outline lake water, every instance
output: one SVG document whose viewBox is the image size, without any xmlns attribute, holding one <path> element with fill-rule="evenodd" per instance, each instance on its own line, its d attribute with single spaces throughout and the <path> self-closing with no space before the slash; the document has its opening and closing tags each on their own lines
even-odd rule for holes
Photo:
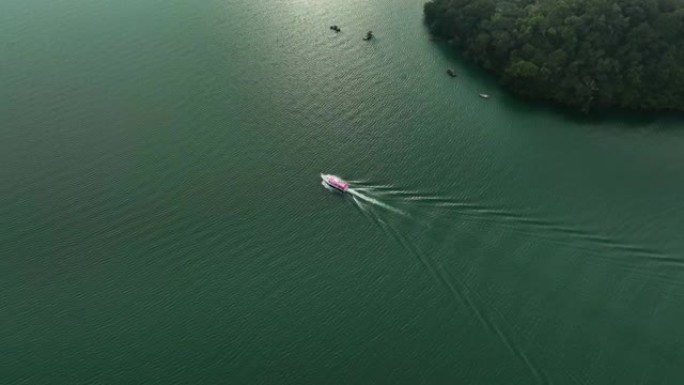
<svg viewBox="0 0 684 385">
<path fill-rule="evenodd" d="M 630 116 L 583 118 L 517 100 L 487 76 L 429 38 L 422 22 L 422 0 L 208 0 L 204 1 L 158 0 L 4 0 L 0 6 L 0 380 L 5 384 L 675 384 L 684 382 L 684 122 L 681 118 Z M 319 172 L 338 174 L 352 183 L 352 194 L 335 194 L 321 187 Z M 363 42 L 365 31 L 374 30 L 376 40 Z M 460 76 L 452 80 L 444 71 L 452 66 Z"/>
</svg>

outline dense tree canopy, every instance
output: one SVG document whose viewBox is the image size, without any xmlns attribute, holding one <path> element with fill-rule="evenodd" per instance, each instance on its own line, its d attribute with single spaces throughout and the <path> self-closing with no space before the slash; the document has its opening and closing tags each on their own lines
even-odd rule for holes
<svg viewBox="0 0 684 385">
<path fill-rule="evenodd" d="M 425 5 L 425 17 L 431 33 L 448 39 L 470 59 L 497 75 L 501 82 L 518 94 L 535 99 L 548 100 L 587 111 L 595 108 L 614 107 L 643 110 L 684 110 L 684 0 L 433 0 Z"/>
</svg>

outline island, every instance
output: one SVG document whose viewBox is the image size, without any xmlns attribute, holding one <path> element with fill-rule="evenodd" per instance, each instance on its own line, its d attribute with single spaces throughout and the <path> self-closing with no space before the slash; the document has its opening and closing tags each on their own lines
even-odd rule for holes
<svg viewBox="0 0 684 385">
<path fill-rule="evenodd" d="M 534 100 L 547 101 L 586 112 L 597 110 L 617 108 L 646 111 L 684 111 L 684 0 L 567 0 L 561 1 L 539 0 L 432 0 L 424 5 L 425 21 L 432 35 L 447 41 L 461 52 L 463 56 L 496 76 L 500 83 L 517 95 Z"/>
</svg>

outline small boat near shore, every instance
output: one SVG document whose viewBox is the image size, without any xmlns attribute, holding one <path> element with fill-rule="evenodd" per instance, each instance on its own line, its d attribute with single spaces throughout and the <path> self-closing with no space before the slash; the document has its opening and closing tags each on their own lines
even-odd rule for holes
<svg viewBox="0 0 684 385">
<path fill-rule="evenodd" d="M 484 99 L 489 99 L 490 97 L 490 95 L 489 94 L 481 93 L 480 92 L 479 96 Z"/>
<path fill-rule="evenodd" d="M 328 186 L 341 192 L 345 192 L 349 187 L 349 183 L 345 181 L 341 178 L 335 175 L 325 174 L 321 173 L 320 175 L 324 183 Z"/>
</svg>

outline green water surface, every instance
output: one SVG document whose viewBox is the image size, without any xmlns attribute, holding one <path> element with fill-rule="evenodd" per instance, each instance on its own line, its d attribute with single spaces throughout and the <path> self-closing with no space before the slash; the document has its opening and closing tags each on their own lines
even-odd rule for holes
<svg viewBox="0 0 684 385">
<path fill-rule="evenodd" d="M 429 40 L 422 19 L 422 0 L 117 0 L 5 0 L 0 3 L 0 384 L 634 384 L 682 384 L 684 373 L 684 119 L 669 117 L 619 116 L 582 118 L 518 101 L 444 47 Z M 351 181 L 354 194 L 332 194 L 320 185 L 319 172 L 335 173 Z M 361 41 L 367 29 L 377 36 L 372 42 Z M 451 80 L 444 71 L 452 66 L 460 76 Z"/>
</svg>

